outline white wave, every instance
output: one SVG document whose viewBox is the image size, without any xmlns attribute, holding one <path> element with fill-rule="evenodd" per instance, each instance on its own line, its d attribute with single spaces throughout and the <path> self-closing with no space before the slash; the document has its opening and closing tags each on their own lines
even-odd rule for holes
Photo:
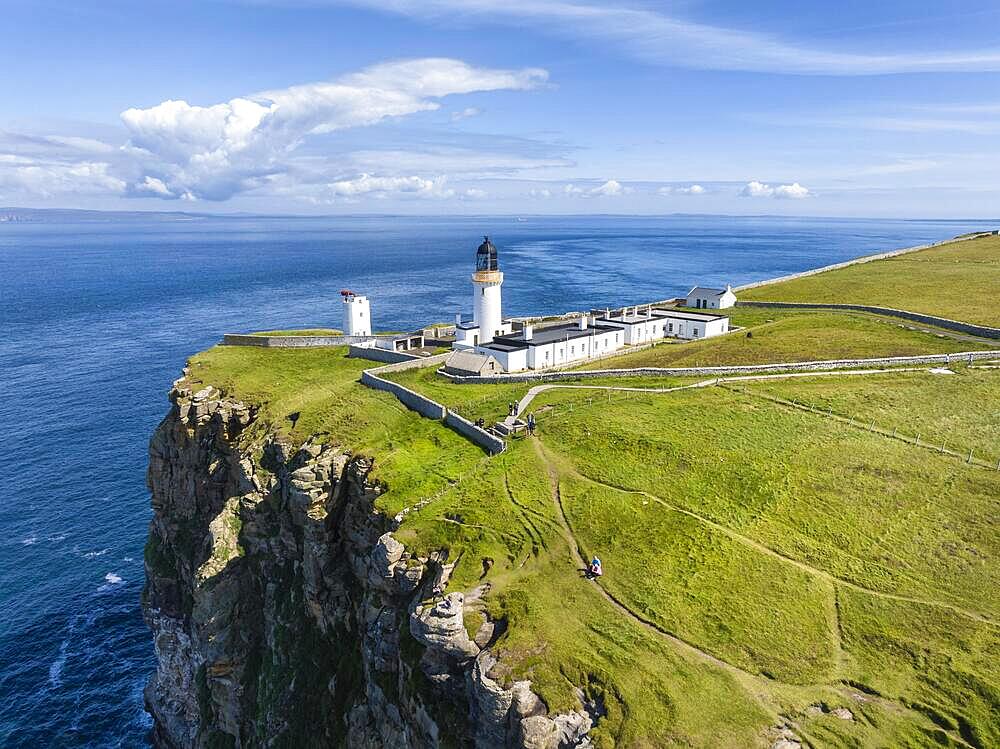
<svg viewBox="0 0 1000 749">
<path fill-rule="evenodd" d="M 86 558 L 93 558 L 102 556 L 106 554 L 111 549 L 105 548 L 99 551 L 94 551 L 86 553 L 83 556 Z"/>
<path fill-rule="evenodd" d="M 49 684 L 54 688 L 61 686 L 61 672 L 66 662 L 67 658 L 66 652 L 69 644 L 69 640 L 63 640 L 60 646 L 59 655 L 56 660 L 51 663 L 49 669 Z"/>
<path fill-rule="evenodd" d="M 33 545 L 38 541 L 37 536 L 30 536 L 22 539 L 22 545 Z"/>
<path fill-rule="evenodd" d="M 105 575 L 105 581 L 110 585 L 114 585 L 122 583 L 123 579 L 115 573 L 110 573 L 110 572 Z"/>
</svg>

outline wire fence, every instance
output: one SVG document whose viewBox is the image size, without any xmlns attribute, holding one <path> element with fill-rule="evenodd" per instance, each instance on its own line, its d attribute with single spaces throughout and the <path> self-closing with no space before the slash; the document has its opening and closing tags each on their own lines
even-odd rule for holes
<svg viewBox="0 0 1000 749">
<path fill-rule="evenodd" d="M 955 459 L 964 465 L 1000 471 L 1000 450 L 991 443 L 969 446 L 947 435 L 934 437 L 930 432 L 905 431 L 905 427 L 880 425 L 876 420 L 866 416 L 843 414 L 833 411 L 832 407 L 823 408 L 807 403 L 779 397 L 750 388 L 745 384 L 736 385 L 717 380 L 713 384 L 735 393 L 757 397 L 781 405 L 817 415 L 843 424 L 851 428 L 907 443 L 926 450 Z M 569 414 L 609 403 L 630 403 L 636 405 L 653 405 L 655 399 L 660 393 L 647 390 L 609 390 L 597 395 L 578 396 L 579 390 L 564 401 L 549 402 L 535 406 L 522 415 L 526 418 L 529 412 L 535 416 L 537 431 L 544 431 L 545 422 L 550 418 Z"/>
<path fill-rule="evenodd" d="M 835 412 L 832 407 L 822 408 L 812 404 L 773 395 L 749 388 L 745 384 L 741 386 L 723 385 L 727 390 L 745 395 L 749 395 L 846 424 L 848 427 L 894 439 L 940 454 L 956 458 L 965 464 L 1000 471 L 1000 457 L 988 448 L 997 448 L 992 444 L 972 446 L 955 444 L 955 440 L 947 435 L 932 435 L 930 431 L 915 431 L 908 433 L 897 426 L 880 425 L 868 415 L 846 414 Z"/>
</svg>

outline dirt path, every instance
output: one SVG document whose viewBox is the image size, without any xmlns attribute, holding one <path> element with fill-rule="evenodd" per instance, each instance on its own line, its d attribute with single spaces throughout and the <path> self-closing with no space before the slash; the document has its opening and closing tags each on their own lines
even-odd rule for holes
<svg viewBox="0 0 1000 749">
<path fill-rule="evenodd" d="M 730 538 L 757 551 L 792 565 L 809 574 L 827 580 L 833 584 L 841 586 L 880 598 L 943 608 L 993 627 L 1000 627 L 999 623 L 982 614 L 945 602 L 929 599 L 924 599 L 873 590 L 831 574 L 788 556 L 736 531 L 693 511 L 677 506 L 662 498 L 644 491 L 630 489 L 594 479 L 574 471 L 573 475 L 584 481 L 627 494 L 634 494 L 645 497 L 672 511 L 685 515 L 726 535 Z"/>
<path fill-rule="evenodd" d="M 668 640 L 679 649 L 697 660 L 717 666 L 738 677 L 741 682 L 768 678 L 744 670 L 703 650 L 661 627 L 642 615 L 634 611 L 618 598 L 609 592 L 601 585 L 599 580 L 594 580 L 594 584 L 602 597 L 617 610 L 648 631 Z M 559 475 L 538 438 L 531 438 L 532 446 L 539 458 L 545 466 L 550 480 L 552 495 L 561 534 L 566 542 L 575 563 L 582 572 L 587 566 L 582 549 L 573 532 L 563 509 L 559 483 Z"/>
<path fill-rule="evenodd" d="M 503 422 L 511 426 L 515 419 L 520 417 L 536 397 L 543 392 L 553 389 L 566 389 L 595 390 L 611 392 L 633 392 L 647 394 L 662 394 L 731 383 L 810 377 L 851 376 L 920 371 L 928 371 L 928 367 L 900 367 L 863 370 L 839 370 L 796 372 L 772 374 L 741 375 L 711 378 L 687 385 L 659 388 L 597 385 L 547 383 L 531 387 L 518 403 L 518 417 L 508 416 Z"/>
<path fill-rule="evenodd" d="M 613 608 L 650 633 L 667 641 L 684 654 L 699 662 L 717 667 L 732 675 L 760 705 L 785 721 L 782 711 L 761 688 L 761 683 L 774 682 L 785 683 L 767 676 L 747 671 L 706 651 L 663 628 L 634 610 L 596 581 L 592 581 L 599 593 Z M 532 446 L 548 475 L 559 531 L 570 551 L 574 564 L 583 571 L 587 565 L 582 549 L 571 527 L 564 511 L 559 483 L 559 472 L 539 439 L 531 436 Z M 845 665 L 848 661 L 847 653 L 842 646 L 842 636 L 837 585 L 840 581 L 828 575 L 834 582 L 832 637 L 837 652 L 837 675 L 831 682 L 794 686 L 834 690 L 846 700 L 857 699 L 857 688 L 846 682 Z M 918 720 L 927 717 L 905 704 L 882 696 L 866 694 L 864 700 L 877 700 L 886 708 L 911 714 Z M 959 746 L 972 748 L 960 735 L 949 729 L 944 732 Z M 759 544 L 762 550 L 790 562 L 795 562 Z M 879 595 L 872 591 L 847 583 L 849 587 Z M 805 565 L 800 565 L 816 574 L 827 575 Z M 900 596 L 900 600 L 913 600 Z M 951 608 L 948 604 L 936 604 Z"/>
</svg>

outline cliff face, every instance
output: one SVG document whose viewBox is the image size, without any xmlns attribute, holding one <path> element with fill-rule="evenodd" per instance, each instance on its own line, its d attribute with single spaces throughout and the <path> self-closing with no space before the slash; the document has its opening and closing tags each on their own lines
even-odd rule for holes
<svg viewBox="0 0 1000 749">
<path fill-rule="evenodd" d="M 172 408 L 151 439 L 148 479 L 154 513 L 145 555 L 147 579 L 142 608 L 154 636 L 158 667 L 145 689 L 146 703 L 154 719 L 154 743 L 164 747 L 271 746 L 434 747 L 444 745 L 567 747 L 587 745 L 592 719 L 585 711 L 552 716 L 527 682 L 500 683 L 491 673 L 496 662 L 489 647 L 502 633 L 502 623 L 487 620 L 472 636 L 465 628 L 465 613 L 472 608 L 482 613 L 481 590 L 445 593 L 451 568 L 444 553 L 414 559 L 391 534 L 400 521 L 377 512 L 374 501 L 384 488 L 370 480 L 370 460 L 312 440 L 293 448 L 256 423 L 253 409 L 210 388 L 193 394 L 180 380 L 170 393 Z"/>
</svg>

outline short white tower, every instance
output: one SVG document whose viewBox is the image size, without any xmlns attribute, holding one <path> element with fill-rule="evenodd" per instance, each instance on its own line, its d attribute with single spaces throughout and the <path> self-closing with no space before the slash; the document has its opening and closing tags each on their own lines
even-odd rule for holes
<svg viewBox="0 0 1000 749">
<path fill-rule="evenodd" d="M 479 327 L 479 344 L 490 343 L 502 327 L 501 290 L 503 275 L 499 269 L 496 248 L 487 236 L 484 241 L 479 247 L 476 254 L 476 270 L 472 277 L 474 288 L 474 300 L 473 307 L 475 324 Z"/>
<path fill-rule="evenodd" d="M 344 305 L 344 321 L 343 325 L 345 335 L 352 336 L 366 337 L 372 335 L 371 318 L 369 301 L 366 296 L 358 295 L 354 292 L 346 289 L 341 291 Z"/>
</svg>

